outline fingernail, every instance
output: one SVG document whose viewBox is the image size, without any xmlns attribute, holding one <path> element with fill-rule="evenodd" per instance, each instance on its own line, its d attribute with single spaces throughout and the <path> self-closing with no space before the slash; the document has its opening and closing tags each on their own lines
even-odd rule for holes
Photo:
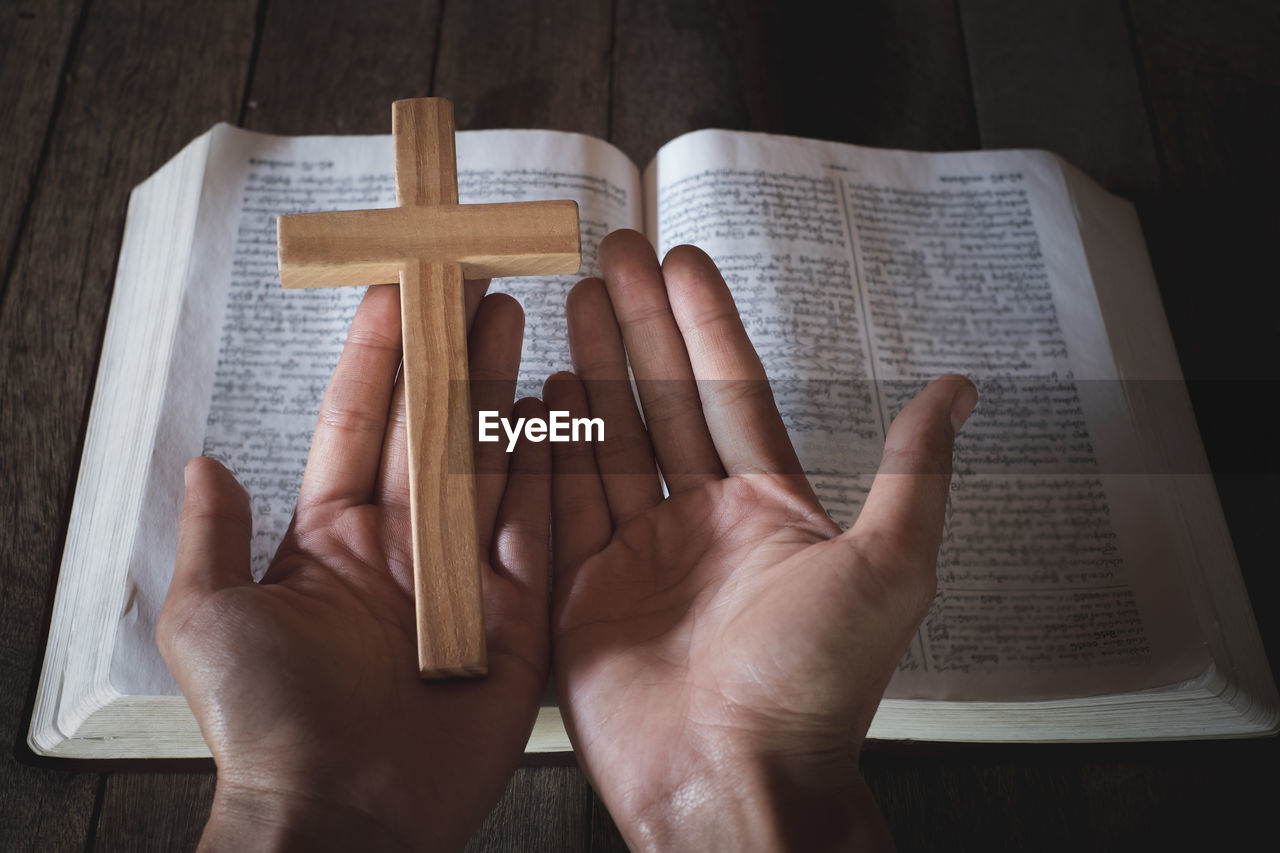
<svg viewBox="0 0 1280 853">
<path fill-rule="evenodd" d="M 963 378 L 952 398 L 950 409 L 950 418 L 953 431 L 958 432 L 966 422 L 976 406 L 978 401 L 978 392 L 974 384 L 968 378 Z"/>
</svg>

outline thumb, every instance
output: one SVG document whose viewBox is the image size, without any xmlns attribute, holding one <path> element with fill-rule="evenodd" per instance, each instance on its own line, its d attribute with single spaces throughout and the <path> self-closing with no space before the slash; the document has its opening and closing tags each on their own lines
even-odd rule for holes
<svg viewBox="0 0 1280 853">
<path fill-rule="evenodd" d="M 208 457 L 196 457 L 189 462 L 184 472 L 186 488 L 179 524 L 178 546 L 174 571 L 157 630 L 162 649 L 190 608 L 220 589 L 251 581 L 250 550 L 252 519 L 248 494 L 229 471 L 220 463 Z"/>
<path fill-rule="evenodd" d="M 978 394 L 973 384 L 961 375 L 949 375 L 935 380 L 919 392 L 898 414 L 888 432 L 880 466 L 855 526 L 843 536 L 850 537 L 877 570 L 906 576 L 892 579 L 899 581 L 927 580 L 930 591 L 945 517 L 955 435 L 977 404 Z"/>
</svg>

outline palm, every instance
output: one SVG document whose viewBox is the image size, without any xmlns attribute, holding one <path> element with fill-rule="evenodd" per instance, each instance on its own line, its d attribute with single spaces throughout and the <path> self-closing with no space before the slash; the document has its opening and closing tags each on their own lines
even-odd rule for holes
<svg viewBox="0 0 1280 853">
<path fill-rule="evenodd" d="M 705 800 L 735 777 L 730 761 L 821 783 L 809 789 L 858 799 L 855 757 L 887 681 L 931 599 L 953 435 L 948 409 L 960 383 L 938 383 L 905 409 L 886 440 L 886 458 L 897 471 L 883 465 L 855 528 L 843 533 L 824 513 L 800 468 L 764 374 L 719 273 L 707 257 L 687 247 L 674 249 L 660 268 L 646 239 L 636 234 L 614 233 L 599 248 L 605 281 L 585 280 L 572 292 L 567 309 L 576 375 L 553 376 L 544 390 L 549 408 L 600 417 L 613 432 L 590 452 L 554 447 L 555 603 L 552 626 L 555 675 L 563 712 L 581 762 L 630 841 L 644 845 L 655 841 L 637 829 L 655 815 Z M 637 411 L 628 375 L 633 375 L 645 417 Z M 669 494 L 664 496 L 654 468 L 662 470 Z"/>
<path fill-rule="evenodd" d="M 689 768 L 673 768 L 673 756 L 699 755 L 722 744 L 747 742 L 764 729 L 774 738 L 798 742 L 838 740 L 859 712 L 857 695 L 832 696 L 832 685 L 847 684 L 851 657 L 845 626 L 856 616 L 855 586 L 848 585 L 830 539 L 840 531 L 816 506 L 797 512 L 803 501 L 783 478 L 723 479 L 674 496 L 618 528 L 607 546 L 580 566 L 581 579 L 562 600 L 553 625 L 556 672 L 565 682 L 569 720 L 580 746 L 601 778 L 626 779 L 634 809 L 669 794 L 668 782 Z M 624 748 L 631 741 L 645 744 L 640 754 Z"/>
<path fill-rule="evenodd" d="M 556 619 L 557 660 L 569 668 L 588 655 L 609 653 L 610 666 L 599 671 L 602 679 L 625 681 L 641 675 L 652 678 L 666 670 L 680 678 L 688 670 L 719 671 L 727 679 L 726 667 L 751 666 L 755 643 L 727 642 L 745 626 L 744 613 L 757 617 L 787 605 L 796 590 L 793 577 L 782 578 L 780 565 L 835 532 L 815 516 L 797 518 L 777 502 L 760 503 L 762 491 L 743 481 L 722 480 L 679 494 L 619 527 L 606 547 L 582 564 L 582 578 L 562 603 Z M 624 659 L 632 672 L 618 673 Z M 695 631 L 680 631 L 685 624 L 695 624 Z M 729 659 L 717 653 L 722 650 L 732 653 Z"/>
<path fill-rule="evenodd" d="M 249 578 L 249 515 L 247 498 L 226 469 L 204 458 L 189 466 L 177 567 L 158 630 L 160 645 L 199 722 L 219 769 L 218 797 L 272 794 L 289 800 L 294 811 L 340 812 L 385 828 L 402 844 L 460 844 L 497 799 L 523 751 L 546 679 L 547 453 L 523 444 L 509 459 L 478 451 L 477 513 L 489 672 L 482 681 L 425 683 L 419 680 L 410 541 L 403 384 L 396 381 L 400 355 L 395 288 L 371 288 L 355 319 L 348 342 L 325 397 L 292 525 L 260 585 Z M 510 413 L 519 359 L 521 313 L 510 297 L 490 297 L 477 309 L 483 287 L 471 289 L 471 365 L 485 376 L 504 378 L 476 385 L 472 396 L 479 407 Z M 537 401 L 522 401 L 515 409 L 530 417 L 542 411 Z"/>
<path fill-rule="evenodd" d="M 218 674 L 217 683 L 199 685 L 203 703 L 222 708 L 247 709 L 249 713 L 217 714 L 205 733 L 224 779 L 233 783 L 250 780 L 265 752 L 293 778 L 340 779 L 356 791 L 316 791 L 317 796 L 351 801 L 373 798 L 409 812 L 426 798 L 450 797 L 453 809 L 495 797 L 494 781 L 522 746 L 532 705 L 541 690 L 543 670 L 536 621 L 498 621 L 490 628 L 491 676 L 483 681 L 445 685 L 425 683 L 417 677 L 414 611 L 407 585 L 412 569 L 403 556 L 366 546 L 391 539 L 387 530 L 405 522 L 380 509 L 359 506 L 323 519 L 300 517 L 295 528 L 319 531 L 305 540 L 292 534 L 283 545 L 266 584 L 226 588 L 207 601 L 205 610 L 216 624 L 193 624 L 184 629 L 211 651 L 242 663 L 232 672 Z M 423 772 L 410 787 L 399 781 L 388 789 L 388 762 L 441 769 L 480 762 L 461 784 Z M 484 569 L 497 614 L 518 609 L 523 590 Z M 313 744 L 342 745 L 318 754 Z M 473 744 L 484 742 L 492 748 L 478 752 Z M 371 553 L 373 563 L 354 556 Z"/>
</svg>

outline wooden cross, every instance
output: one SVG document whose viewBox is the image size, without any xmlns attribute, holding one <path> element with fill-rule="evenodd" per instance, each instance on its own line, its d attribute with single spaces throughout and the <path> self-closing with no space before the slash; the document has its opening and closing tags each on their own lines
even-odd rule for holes
<svg viewBox="0 0 1280 853">
<path fill-rule="evenodd" d="M 476 530 L 474 469 L 463 278 L 576 273 L 581 264 L 577 208 L 573 201 L 459 205 L 452 110 L 449 100 L 432 98 L 396 101 L 393 107 L 397 208 L 281 215 L 278 226 L 280 275 L 286 289 L 361 284 L 400 283 L 408 453 L 419 667 L 422 678 L 484 676 L 487 666 Z"/>
</svg>

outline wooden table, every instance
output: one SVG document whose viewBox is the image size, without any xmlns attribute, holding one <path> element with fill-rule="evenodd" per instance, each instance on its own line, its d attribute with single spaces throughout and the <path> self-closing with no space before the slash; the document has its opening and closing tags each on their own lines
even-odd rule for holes
<svg viewBox="0 0 1280 853">
<path fill-rule="evenodd" d="M 7 0 L 0 9 L 0 219 L 0 489 L 0 733 L 13 748 L 0 757 L 0 849 L 176 849 L 195 845 L 215 786 L 211 770 L 86 772 L 31 766 L 22 746 L 40 655 L 47 597 L 59 562 L 103 334 L 129 190 L 216 120 L 282 133 L 384 133 L 393 98 L 431 94 L 455 98 L 459 128 L 544 126 L 608 138 L 643 165 L 663 140 L 705 126 L 772 131 L 880 146 L 928 149 L 1039 147 L 1056 150 L 1140 207 L 1168 316 L 1272 661 L 1280 661 L 1274 530 L 1280 479 L 1271 403 L 1280 393 L 1280 282 L 1272 257 L 1279 237 L 1280 3 L 1138 0 L 886 0 L 858 3 L 842 22 L 797 3 L 549 0 L 527 3 L 468 0 L 335 2 L 331 0 Z M 1231 849 L 1257 831 L 1273 836 L 1280 742 L 1264 741 L 1033 747 L 873 746 L 863 763 L 902 849 L 1085 849 L 1207 844 Z M 571 760 L 522 769 L 472 845 L 477 849 L 620 849 L 616 830 Z"/>
</svg>

